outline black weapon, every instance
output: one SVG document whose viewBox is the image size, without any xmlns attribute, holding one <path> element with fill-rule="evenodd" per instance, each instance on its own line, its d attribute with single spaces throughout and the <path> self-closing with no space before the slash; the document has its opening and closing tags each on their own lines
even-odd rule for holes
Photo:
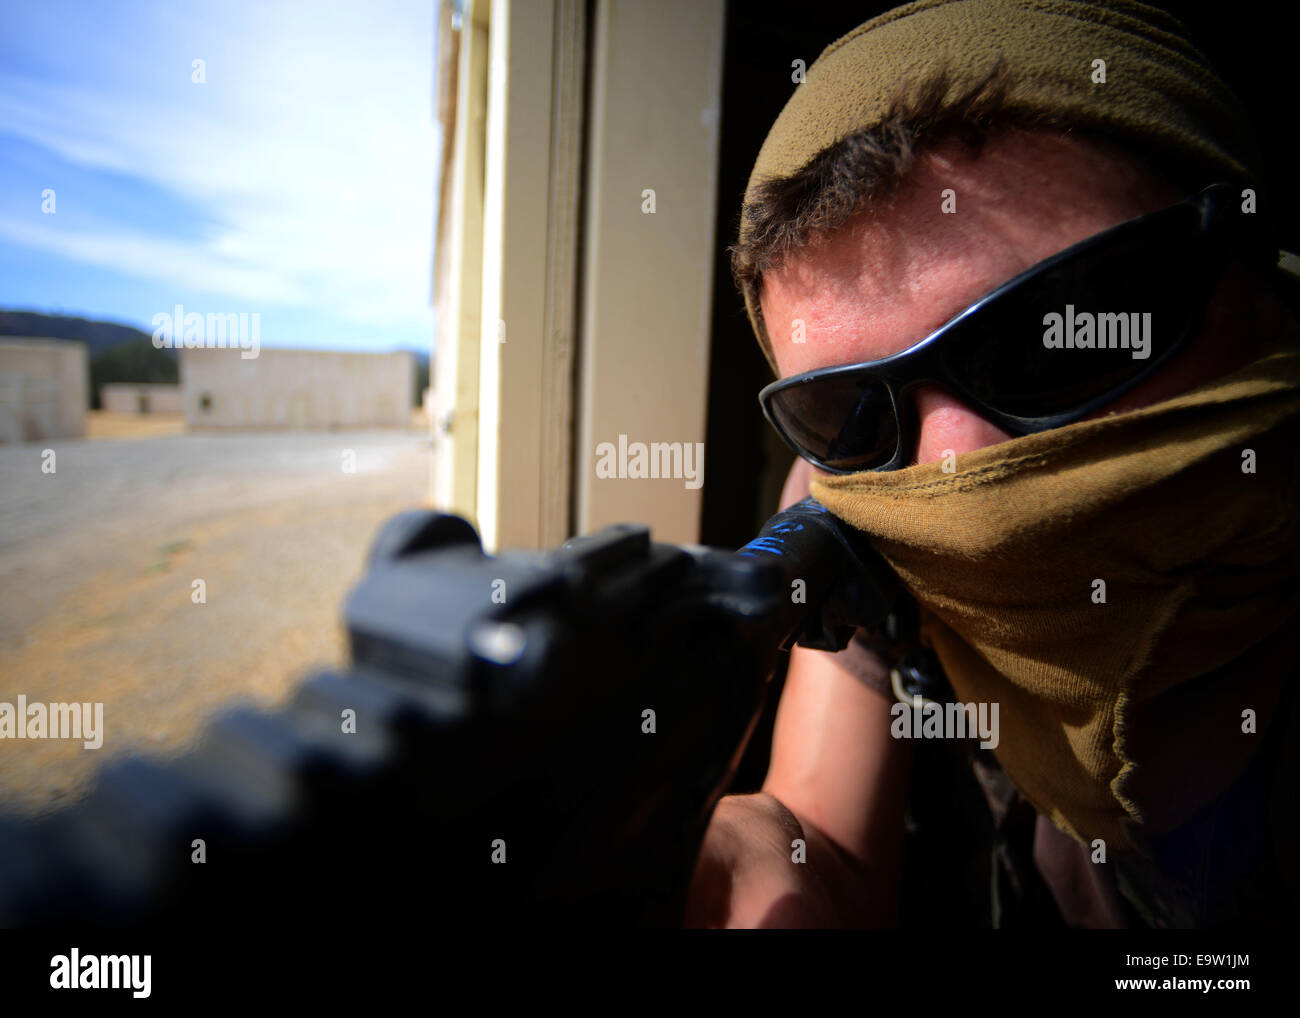
<svg viewBox="0 0 1300 1018">
<path fill-rule="evenodd" d="M 300 921 L 383 920 L 397 909 L 460 925 L 604 923 L 679 926 L 692 868 L 712 809 L 732 778 L 758 717 L 780 652 L 794 643 L 839 650 L 859 626 L 892 641 L 907 602 L 894 578 L 861 536 L 808 499 L 770 519 L 759 537 L 736 553 L 652 543 L 645 526 L 616 525 L 550 552 L 486 556 L 472 526 L 458 517 L 417 510 L 391 519 L 374 541 L 366 574 L 345 606 L 352 666 L 311 676 L 277 714 L 236 707 L 210 723 L 195 751 L 170 763 L 131 757 L 106 764 L 85 800 L 42 820 L 0 819 L 0 926 L 166 920 L 241 921 L 267 914 Z"/>
</svg>

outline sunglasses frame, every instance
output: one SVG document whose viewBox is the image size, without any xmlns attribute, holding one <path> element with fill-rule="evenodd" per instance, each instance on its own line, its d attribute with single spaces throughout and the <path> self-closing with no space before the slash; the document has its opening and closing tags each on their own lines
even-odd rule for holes
<svg viewBox="0 0 1300 1018">
<path fill-rule="evenodd" d="M 758 395 L 763 414 L 785 443 L 797 454 L 824 472 L 835 474 L 887 471 L 905 466 L 917 442 L 918 420 L 910 393 L 924 384 L 937 385 L 955 394 L 997 427 L 1019 437 L 1079 421 L 1137 386 L 1171 358 L 1201 331 L 1209 298 L 1228 261 L 1228 245 L 1211 242 L 1230 232 L 1229 226 L 1236 218 L 1228 212 L 1240 199 L 1237 187 L 1218 182 L 1185 200 L 1106 229 L 1026 269 L 982 297 L 912 346 L 879 360 L 820 368 L 768 384 Z M 1198 298 L 1190 309 L 1187 329 L 1140 369 L 1113 387 L 1067 411 L 1033 418 L 1001 412 L 970 392 L 965 384 L 945 369 L 941 355 L 944 344 L 970 324 L 978 325 L 980 312 L 995 302 L 1000 302 L 1061 265 L 1125 243 L 1133 235 L 1160 228 L 1167 220 L 1175 229 L 1190 205 L 1200 212 L 1192 240 L 1199 244 L 1200 277 L 1187 282 Z M 891 399 L 897 434 L 894 454 L 884 465 L 846 469 L 830 465 L 801 447 L 778 421 L 770 406 L 775 396 L 790 389 L 838 377 L 860 378 L 879 383 Z"/>
</svg>

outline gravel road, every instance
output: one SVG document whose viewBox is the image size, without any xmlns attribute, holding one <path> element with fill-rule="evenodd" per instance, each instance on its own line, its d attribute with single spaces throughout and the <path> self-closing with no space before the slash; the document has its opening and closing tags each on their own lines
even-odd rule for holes
<svg viewBox="0 0 1300 1018">
<path fill-rule="evenodd" d="M 104 703 L 104 747 L 94 751 L 70 741 L 0 739 L 0 808 L 40 813 L 82 792 L 94 767 L 114 753 L 140 751 L 167 756 L 190 744 L 211 712 L 241 696 L 269 706 L 284 698 L 308 668 L 343 661 L 344 645 L 337 615 L 347 590 L 360 575 L 370 538 L 385 518 L 426 501 L 430 466 L 428 442 L 420 433 L 389 432 L 192 435 L 107 442 L 71 441 L 46 443 L 55 451 L 55 473 L 41 472 L 43 445 L 0 446 L 0 701 Z M 205 585 L 206 604 L 193 601 L 196 578 Z"/>
</svg>

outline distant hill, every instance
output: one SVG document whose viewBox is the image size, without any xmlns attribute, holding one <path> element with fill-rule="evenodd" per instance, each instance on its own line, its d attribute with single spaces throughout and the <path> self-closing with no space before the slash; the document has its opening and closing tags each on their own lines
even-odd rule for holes
<svg viewBox="0 0 1300 1018">
<path fill-rule="evenodd" d="M 46 315 L 38 312 L 3 310 L 0 314 L 0 337 L 15 336 L 76 340 L 87 344 L 89 359 L 91 408 L 100 408 L 100 387 L 107 383 L 179 383 L 178 353 L 172 349 L 158 349 L 153 346 L 151 334 L 124 324 L 83 319 L 78 317 Z"/>
<path fill-rule="evenodd" d="M 131 326 L 112 322 L 89 320 L 78 317 L 48 315 L 32 311 L 0 310 L 0 336 L 44 337 L 82 341 L 86 343 L 91 357 L 99 352 L 132 340 L 151 340 L 151 334 Z"/>
</svg>

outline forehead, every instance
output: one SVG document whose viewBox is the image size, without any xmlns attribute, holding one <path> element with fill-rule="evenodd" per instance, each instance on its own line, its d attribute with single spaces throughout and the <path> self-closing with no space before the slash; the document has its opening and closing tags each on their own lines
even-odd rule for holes
<svg viewBox="0 0 1300 1018">
<path fill-rule="evenodd" d="M 1113 154 L 1068 137 L 1019 132 L 990 142 L 977 158 L 950 145 L 921 157 L 889 205 L 860 214 L 838 229 L 792 254 L 782 265 L 764 275 L 760 304 L 782 377 L 826 366 L 879 359 L 910 347 L 983 295 L 1030 266 L 1098 232 L 1168 203 L 1174 195 Z"/>
<path fill-rule="evenodd" d="M 783 376 L 832 365 L 879 359 L 913 345 L 989 289 L 986 280 L 1010 277 L 1022 267 L 1013 250 L 990 237 L 982 245 L 965 245 L 917 222 L 909 233 L 888 225 L 859 222 L 802 252 L 765 278 L 762 301 L 764 318 Z"/>
</svg>

